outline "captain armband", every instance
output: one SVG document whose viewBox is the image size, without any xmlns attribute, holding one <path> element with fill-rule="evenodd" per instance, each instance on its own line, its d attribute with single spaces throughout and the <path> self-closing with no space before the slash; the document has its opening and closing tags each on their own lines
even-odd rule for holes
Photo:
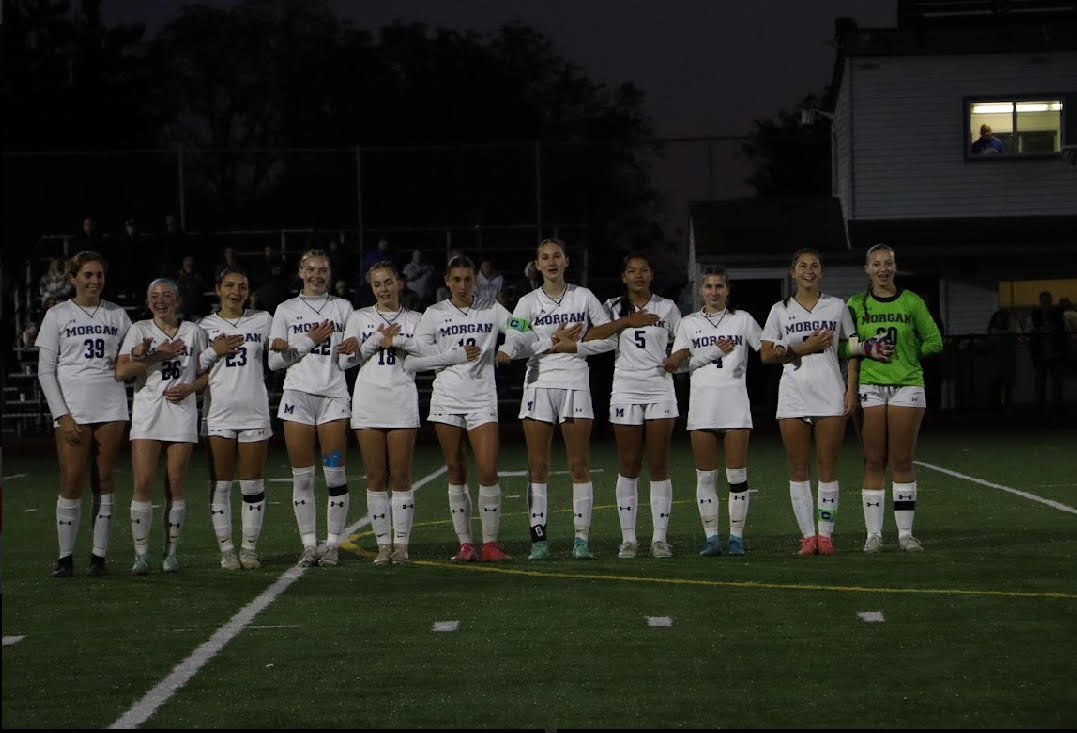
<svg viewBox="0 0 1077 733">
<path fill-rule="evenodd" d="M 526 319 L 514 316 L 511 316 L 507 322 L 507 328 L 510 330 L 514 330 L 522 333 L 531 332 L 532 330 L 530 321 Z"/>
</svg>

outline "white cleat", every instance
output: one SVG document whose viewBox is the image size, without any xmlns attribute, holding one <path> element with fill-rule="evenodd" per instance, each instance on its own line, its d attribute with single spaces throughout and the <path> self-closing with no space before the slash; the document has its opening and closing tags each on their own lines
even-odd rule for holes
<svg viewBox="0 0 1077 733">
<path fill-rule="evenodd" d="M 909 535 L 904 537 L 899 537 L 899 546 L 901 550 L 905 552 L 917 553 L 925 551 L 922 545 L 914 536 Z"/>
<path fill-rule="evenodd" d="M 633 559 L 637 557 L 638 547 L 637 543 L 631 542 L 625 542 L 620 545 L 617 557 L 620 559 Z"/>
<path fill-rule="evenodd" d="M 880 535 L 876 534 L 873 534 L 868 536 L 863 549 L 864 553 L 872 553 L 872 554 L 881 552 L 882 548 L 882 539 Z"/>
<path fill-rule="evenodd" d="M 305 546 L 297 562 L 297 567 L 312 567 L 318 564 L 318 557 L 316 547 L 312 545 Z"/>
<path fill-rule="evenodd" d="M 222 568 L 226 570 L 237 570 L 241 568 L 241 564 L 237 555 L 232 549 L 221 553 L 220 563 Z"/>
<path fill-rule="evenodd" d="M 373 564 L 376 566 L 385 566 L 391 564 L 392 546 L 388 544 L 384 544 L 382 545 L 378 545 L 378 552 Z"/>
</svg>

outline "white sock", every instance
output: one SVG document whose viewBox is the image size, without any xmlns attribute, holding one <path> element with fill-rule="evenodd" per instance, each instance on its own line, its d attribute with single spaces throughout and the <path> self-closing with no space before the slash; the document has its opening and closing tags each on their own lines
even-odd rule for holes
<svg viewBox="0 0 1077 733">
<path fill-rule="evenodd" d="M 546 541 L 547 487 L 547 483 L 530 483 L 528 495 L 529 522 L 531 542 Z"/>
<path fill-rule="evenodd" d="M 413 522 L 415 505 L 414 500 L 414 490 L 409 490 L 405 492 L 393 491 L 391 499 L 392 509 L 393 545 L 397 547 L 407 547 L 409 540 L 410 532 Z"/>
<path fill-rule="evenodd" d="M 471 525 L 471 502 L 467 485 L 458 485 L 448 484 L 448 494 L 452 523 L 460 544 L 472 544 Z"/>
<path fill-rule="evenodd" d="M 185 520 L 186 506 L 186 500 L 174 500 L 169 504 L 167 517 L 168 531 L 167 554 L 172 555 L 176 554 L 181 531 Z"/>
<path fill-rule="evenodd" d="M 816 534 L 810 481 L 789 481 L 789 488 L 792 505 L 798 525 L 803 537 L 811 537 Z"/>
<path fill-rule="evenodd" d="M 114 503 L 113 494 L 97 494 L 94 499 L 93 542 L 93 554 L 104 559 L 108 550 Z"/>
<path fill-rule="evenodd" d="M 650 482 L 650 501 L 652 517 L 652 543 L 661 542 L 666 542 L 668 524 L 672 506 L 672 484 L 670 479 Z"/>
<path fill-rule="evenodd" d="M 881 536 L 884 522 L 884 510 L 883 503 L 885 499 L 885 490 L 871 490 L 863 489 L 862 494 L 863 509 L 866 531 L 868 536 L 877 535 Z"/>
<path fill-rule="evenodd" d="M 368 490 L 366 494 L 368 512 L 371 518 L 371 524 L 377 545 L 392 545 L 391 526 L 396 517 L 390 518 L 391 506 L 389 492 L 385 491 L 376 492 Z"/>
<path fill-rule="evenodd" d="M 482 536 L 483 543 L 496 542 L 499 534 L 501 492 L 499 484 L 491 486 L 485 486 L 479 485 L 479 501 Z"/>
<path fill-rule="evenodd" d="M 732 469 L 726 468 L 726 477 L 729 484 L 728 506 L 729 520 L 729 532 L 731 537 L 743 538 L 743 532 L 749 505 L 750 497 L 747 480 L 747 468 L 740 468 Z"/>
<path fill-rule="evenodd" d="M 638 480 L 634 478 L 627 478 L 618 474 L 616 485 L 616 497 L 623 543 L 636 543 L 636 518 L 638 502 Z"/>
<path fill-rule="evenodd" d="M 892 490 L 895 520 L 898 530 L 899 538 L 911 536 L 915 512 L 917 496 L 917 483 L 914 481 L 910 483 L 892 483 Z"/>
<path fill-rule="evenodd" d="M 314 489 L 314 466 L 299 468 L 292 468 L 293 482 L 293 507 L 302 546 L 307 547 L 316 545 L 316 513 Z"/>
<path fill-rule="evenodd" d="M 242 549 L 251 551 L 255 550 L 263 524 L 265 507 L 264 479 L 240 479 L 240 486 L 243 500 L 241 521 L 242 541 Z"/>
<path fill-rule="evenodd" d="M 840 488 L 838 481 L 825 482 L 819 481 L 818 488 L 817 508 L 818 512 L 818 534 L 825 537 L 832 537 L 838 509 Z"/>
<path fill-rule="evenodd" d="M 68 499 L 58 495 L 56 506 L 57 532 L 60 558 L 71 556 L 74 551 L 75 542 L 81 516 L 81 499 Z"/>
<path fill-rule="evenodd" d="M 234 550 L 231 532 L 231 516 L 230 495 L 232 480 L 220 480 L 215 482 L 212 489 L 211 504 L 211 522 L 221 553 Z"/>
<path fill-rule="evenodd" d="M 696 496 L 697 504 L 705 535 L 708 539 L 719 534 L 718 524 L 719 514 L 719 501 L 716 489 L 716 471 L 706 471 L 696 470 L 697 479 Z"/>
<path fill-rule="evenodd" d="M 340 537 L 346 525 L 348 512 L 350 504 L 350 494 L 347 486 L 345 466 L 323 466 L 323 471 L 328 490 L 327 515 L 327 545 L 335 546 L 340 544 Z"/>
<path fill-rule="evenodd" d="M 136 555 L 147 555 L 153 510 L 151 501 L 140 501 L 132 500 L 130 512 L 131 516 L 132 538 Z"/>
<path fill-rule="evenodd" d="M 573 484 L 573 503 L 575 536 L 588 541 L 593 503 L 593 486 L 591 482 Z"/>
</svg>

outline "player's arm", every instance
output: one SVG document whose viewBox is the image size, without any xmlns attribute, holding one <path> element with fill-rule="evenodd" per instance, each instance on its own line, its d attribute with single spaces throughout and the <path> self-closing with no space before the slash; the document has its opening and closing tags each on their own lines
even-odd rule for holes
<svg viewBox="0 0 1077 733">
<path fill-rule="evenodd" d="M 940 329 L 930 314 L 924 301 L 918 297 L 912 310 L 913 322 L 921 341 L 919 352 L 920 357 L 935 355 L 943 351 L 943 343 Z"/>
<path fill-rule="evenodd" d="M 859 373 L 861 365 L 861 359 L 850 359 L 847 363 L 847 372 L 846 391 L 844 401 L 844 412 L 845 416 L 850 415 L 857 405 L 859 397 L 858 391 L 859 385 Z"/>
</svg>

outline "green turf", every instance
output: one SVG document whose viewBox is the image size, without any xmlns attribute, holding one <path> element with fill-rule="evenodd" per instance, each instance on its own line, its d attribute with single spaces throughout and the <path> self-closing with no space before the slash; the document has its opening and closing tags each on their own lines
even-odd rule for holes
<svg viewBox="0 0 1077 733">
<path fill-rule="evenodd" d="M 694 470 L 688 446 L 678 440 L 674 457 L 673 560 L 616 560 L 619 531 L 613 500 L 616 460 L 612 444 L 597 441 L 592 452 L 596 493 L 592 538 L 595 561 L 571 561 L 570 487 L 565 475 L 551 477 L 550 563 L 528 563 L 524 477 L 505 477 L 502 535 L 510 563 L 459 567 L 446 562 L 456 547 L 441 476 L 419 490 L 410 567 L 374 568 L 369 527 L 358 530 L 359 554 L 343 553 L 342 567 L 309 569 L 150 718 L 149 727 L 1073 727 L 1077 722 L 1077 576 L 1077 515 L 922 468 L 916 530 L 928 550 L 918 557 L 897 552 L 892 513 L 887 512 L 885 553 L 864 556 L 857 445 L 851 437 L 844 453 L 836 557 L 794 558 L 797 545 L 782 451 L 773 436 L 755 436 L 750 458 L 751 501 L 744 558 L 696 556 L 703 539 L 694 503 Z M 13 456 L 5 450 L 4 475 L 31 474 L 5 481 L 3 635 L 27 635 L 3 651 L 3 727 L 100 727 L 109 725 L 294 563 L 299 550 L 287 482 L 269 482 L 262 570 L 230 573 L 220 570 L 207 512 L 203 453 L 192 469 L 179 575 L 130 578 L 129 471 L 122 472 L 108 578 L 87 578 L 89 505 L 84 508 L 74 579 L 47 578 L 55 552 L 55 469 L 52 457 Z M 927 427 L 918 459 L 1077 507 L 1077 482 L 1072 475 L 1073 432 L 935 434 Z M 436 446 L 421 445 L 415 462 L 416 480 L 440 467 Z M 522 445 L 505 443 L 500 467 L 508 472 L 525 468 Z M 646 480 L 641 481 L 640 545 L 650 543 Z M 283 451 L 269 460 L 268 477 L 289 476 Z M 363 492 L 353 491 L 351 522 L 366 513 Z M 886 622 L 869 624 L 856 617 L 860 611 L 883 611 Z M 459 631 L 434 634 L 432 625 L 459 619 Z M 647 616 L 671 616 L 670 628 L 648 628 Z M 324 533 L 324 486 L 319 482 L 319 536 Z M 728 518 L 722 490 L 723 538 Z"/>
</svg>

